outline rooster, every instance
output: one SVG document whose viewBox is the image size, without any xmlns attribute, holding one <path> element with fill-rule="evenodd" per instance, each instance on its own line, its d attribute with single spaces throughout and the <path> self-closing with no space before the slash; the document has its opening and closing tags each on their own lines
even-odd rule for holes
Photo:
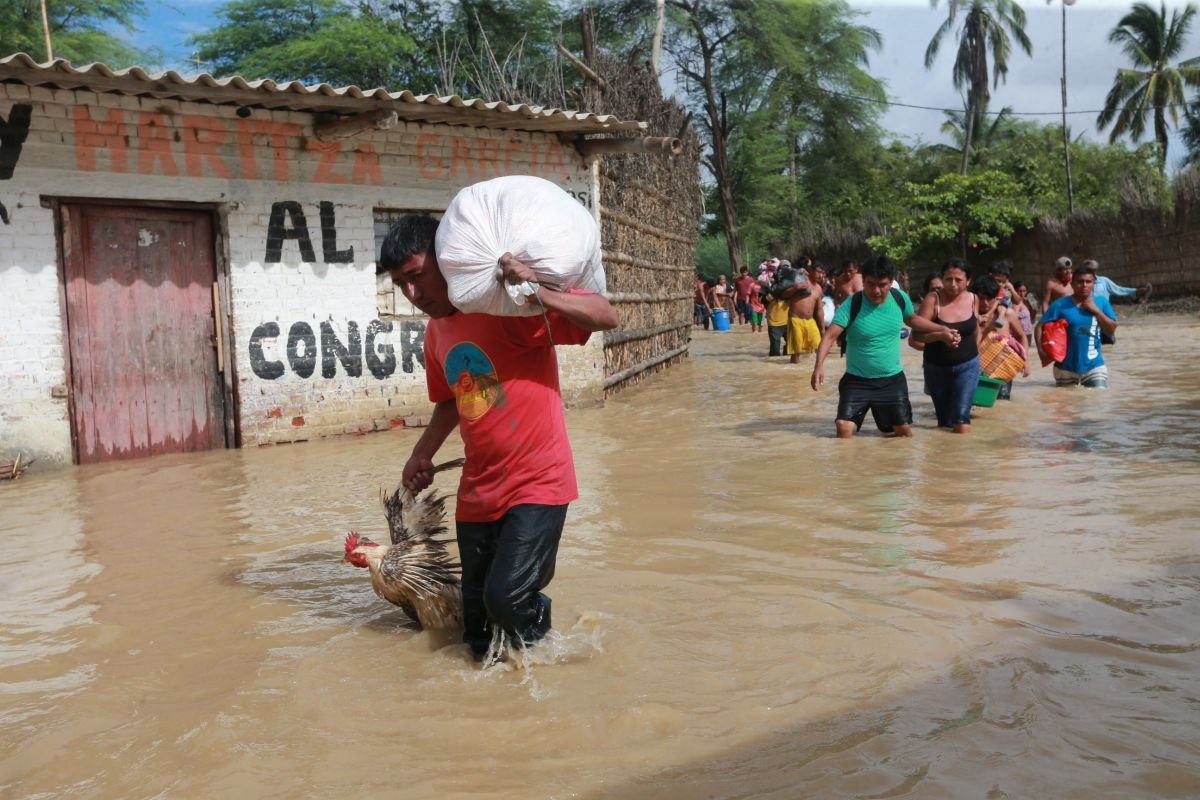
<svg viewBox="0 0 1200 800">
<path fill-rule="evenodd" d="M 399 488 L 390 495 L 384 494 L 382 500 L 389 529 L 391 544 L 379 544 L 353 531 L 346 536 L 344 561 L 360 568 L 368 568 L 376 595 L 398 606 L 424 629 L 454 628 L 462 625 L 461 567 L 448 552 L 445 519 L 445 496 L 433 491 L 419 499 L 406 488 Z M 465 460 L 459 459 L 433 467 L 432 474 L 461 466 Z"/>
</svg>

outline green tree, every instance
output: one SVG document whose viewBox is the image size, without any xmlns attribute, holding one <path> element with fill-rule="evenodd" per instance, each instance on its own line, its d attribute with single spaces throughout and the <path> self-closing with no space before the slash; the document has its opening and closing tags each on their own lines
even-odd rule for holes
<svg viewBox="0 0 1200 800">
<path fill-rule="evenodd" d="M 929 184 L 910 184 L 906 187 L 908 196 L 904 215 L 895 221 L 886 233 L 868 239 L 871 248 L 888 254 L 900 264 L 906 266 L 925 261 L 936 261 L 955 251 L 965 257 L 971 252 L 993 249 L 1018 229 L 1030 226 L 1033 221 L 1022 186 L 1017 180 L 1000 171 L 984 171 L 973 175 L 945 174 Z"/>
<path fill-rule="evenodd" d="M 1026 16 L 1021 6 L 1014 0 L 947 0 L 948 14 L 931 39 L 925 54 L 925 68 L 932 68 L 943 39 L 950 33 L 961 14 L 963 23 L 958 30 L 958 48 L 952 74 L 954 86 L 962 91 L 965 87 L 968 107 L 960 172 L 966 174 L 975 129 L 979 128 L 990 101 L 989 77 L 995 87 L 1006 77 L 1013 39 L 1028 56 L 1032 53 L 1031 43 L 1025 32 Z M 936 9 L 939 0 L 931 0 Z M 991 67 L 989 76 L 989 54 L 991 58 Z"/>
<path fill-rule="evenodd" d="M 47 2 L 47 8 L 53 53 L 55 57 L 67 59 L 76 64 L 100 61 L 117 68 L 159 59 L 156 54 L 141 51 L 129 45 L 121 37 L 118 31 L 135 32 L 135 21 L 146 13 L 143 0 L 60 0 Z M 0 4 L 0 56 L 22 51 L 40 60 L 47 60 L 39 0 L 3 0 Z"/>
<path fill-rule="evenodd" d="M 697 241 L 696 256 L 697 273 L 703 278 L 708 279 L 715 278 L 720 274 L 731 275 L 728 246 L 722 233 L 704 235 Z"/>
<path fill-rule="evenodd" d="M 1004 144 L 1013 137 L 1015 130 L 1011 106 L 1004 106 L 998 113 L 994 115 L 989 123 L 985 117 L 980 119 L 969 147 L 969 156 L 977 162 L 983 160 L 991 149 Z M 954 152 L 961 153 L 967 146 L 967 134 L 969 107 L 965 105 L 963 112 L 944 111 L 945 119 L 940 127 L 941 132 L 950 136 L 954 143 Z"/>
<path fill-rule="evenodd" d="M 789 159 L 787 169 L 792 182 L 789 225 L 793 230 L 815 215 L 841 219 L 860 215 L 871 199 L 859 191 L 876 157 L 880 138 L 877 120 L 887 96 L 882 85 L 869 71 L 869 56 L 883 45 L 879 31 L 859 23 L 860 14 L 844 2 L 763 5 L 754 18 L 757 36 L 768 61 L 774 65 L 775 93 L 769 100 L 783 115 L 778 127 L 788 136 Z M 804 30 L 804 37 L 796 37 L 791 31 Z"/>
<path fill-rule="evenodd" d="M 1109 41 L 1120 46 L 1134 66 L 1118 70 L 1096 124 L 1100 130 L 1112 124 L 1110 143 L 1127 134 L 1136 143 L 1145 132 L 1147 118 L 1152 116 L 1155 139 L 1159 147 L 1159 170 L 1165 173 L 1168 144 L 1167 116 L 1178 126 L 1179 110 L 1185 107 L 1185 86 L 1200 86 L 1200 57 L 1188 59 L 1173 65 L 1185 47 L 1196 9 L 1194 4 L 1188 3 L 1183 10 L 1174 9 L 1168 22 L 1165 1 L 1157 10 L 1147 3 L 1138 2 L 1109 34 Z"/>
<path fill-rule="evenodd" d="M 817 3 L 775 0 L 753 3 L 732 2 L 717 4 L 700 0 L 670 0 L 672 28 L 667 45 L 683 75 L 708 150 L 705 163 L 716 184 L 717 203 L 735 271 L 743 265 L 750 252 L 766 249 L 781 252 L 793 238 L 793 231 L 814 204 L 833 205 L 819 193 L 853 186 L 856 171 L 867 169 L 868 161 L 849 157 L 866 152 L 864 147 L 848 146 L 862 138 L 876 144 L 878 106 L 860 98 L 884 99 L 883 87 L 866 71 L 869 53 L 879 46 L 879 33 L 858 23 L 858 15 L 842 0 Z"/>
<path fill-rule="evenodd" d="M 1194 167 L 1200 163 L 1200 97 L 1193 99 L 1185 109 L 1185 115 L 1184 122 L 1180 128 L 1182 140 L 1186 150 L 1184 165 L 1188 167 Z"/>
<path fill-rule="evenodd" d="M 468 48 L 474 53 L 482 53 L 488 48 L 501 57 L 518 50 L 529 59 L 550 57 L 558 37 L 563 15 L 552 0 L 460 0 L 447 4 L 446 30 L 461 32 Z"/>
<path fill-rule="evenodd" d="M 219 74 L 342 85 L 450 93 L 512 101 L 524 92 L 532 74 L 552 61 L 562 15 L 551 0 L 460 0 L 451 4 L 430 0 L 407 0 L 403 3 L 380 0 L 232 0 L 220 8 L 218 26 L 191 39 L 201 57 Z"/>
<path fill-rule="evenodd" d="M 338 0 L 233 0 L 219 10 L 220 25 L 191 39 L 201 59 L 208 62 L 214 75 L 240 75 L 248 79 L 269 78 L 278 82 L 296 80 L 308 83 L 354 84 L 364 88 L 396 87 L 418 81 L 430 87 L 434 78 L 427 63 L 423 65 L 414 39 L 394 20 L 381 17 L 368 10 L 355 9 Z"/>
<path fill-rule="evenodd" d="M 1068 213 L 1065 164 L 1062 155 L 1062 130 L 1060 126 L 1020 121 L 1013 123 L 1003 146 L 984 152 L 981 163 L 988 169 L 1000 170 L 1020 183 L 1034 215 L 1060 217 Z M 1076 207 L 1098 214 L 1114 215 L 1119 211 L 1122 192 L 1131 185 L 1165 191 L 1165 179 L 1158 173 L 1154 143 L 1131 149 L 1121 143 L 1115 144 L 1091 142 L 1079 137 L 1070 142 Z"/>
<path fill-rule="evenodd" d="M 563 11 L 551 0 L 459 0 L 446 4 L 440 37 L 436 43 L 443 76 L 438 91 L 518 103 L 561 105 L 565 103 L 565 92 L 559 58 L 555 46 L 562 37 Z"/>
<path fill-rule="evenodd" d="M 682 76 L 686 80 L 685 89 L 690 101 L 701 113 L 698 120 L 700 133 L 707 146 L 704 164 L 714 178 L 731 265 L 736 273 L 745 263 L 740 241 L 728 148 L 734 122 L 729 111 L 730 101 L 738 103 L 738 90 L 745 87 L 745 64 L 738 60 L 739 17 L 745 13 L 734 8 L 728 3 L 715 3 L 704 0 L 670 0 L 670 19 L 673 33 L 668 47 Z"/>
</svg>

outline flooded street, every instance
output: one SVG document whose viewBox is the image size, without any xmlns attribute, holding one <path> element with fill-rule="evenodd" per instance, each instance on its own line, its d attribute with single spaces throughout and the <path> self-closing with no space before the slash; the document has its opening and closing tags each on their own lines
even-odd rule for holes
<svg viewBox="0 0 1200 800">
<path fill-rule="evenodd" d="M 968 438 L 936 432 L 914 350 L 904 355 L 917 418 L 912 441 L 883 440 L 868 425 L 852 442 L 832 439 L 840 360 L 832 356 L 821 394 L 807 388 L 810 367 L 766 360 L 766 335 L 698 332 L 688 361 L 593 408 L 568 412 L 582 495 L 571 511 L 551 593 L 559 634 L 527 670 L 504 665 L 482 672 L 447 635 L 414 631 L 401 611 L 374 597 L 367 573 L 339 563 L 347 530 L 386 537 L 379 490 L 393 488 L 417 431 L 33 473 L 0 487 L 0 796 L 7 798 L 1136 798 L 1200 796 L 1200 402 L 1200 373 L 1179 359 L 1161 360 L 1165 340 L 1187 353 L 1200 348 L 1200 319 L 1172 317 L 1123 326 L 1109 355 L 1111 391 L 1053 390 L 1049 369 L 1017 384 L 1012 402 L 980 410 Z M 462 454 L 455 435 L 441 455 Z"/>
</svg>

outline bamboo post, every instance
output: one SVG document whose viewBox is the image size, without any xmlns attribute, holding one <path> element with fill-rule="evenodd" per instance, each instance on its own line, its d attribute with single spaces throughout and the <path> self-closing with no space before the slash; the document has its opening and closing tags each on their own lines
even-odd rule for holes
<svg viewBox="0 0 1200 800">
<path fill-rule="evenodd" d="M 219 283 L 213 281 L 212 288 L 213 303 L 214 311 L 215 337 L 218 370 L 220 374 L 225 372 L 224 344 L 224 337 L 222 319 L 222 311 L 220 301 Z"/>
</svg>

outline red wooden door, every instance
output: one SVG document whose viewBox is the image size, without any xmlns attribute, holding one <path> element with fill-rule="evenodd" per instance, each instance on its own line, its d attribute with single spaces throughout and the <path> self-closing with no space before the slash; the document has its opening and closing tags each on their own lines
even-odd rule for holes
<svg viewBox="0 0 1200 800">
<path fill-rule="evenodd" d="M 213 295 L 215 268 L 211 214 L 203 211 L 69 204 L 62 206 L 66 295 L 72 387 L 72 408 L 76 461 L 86 463 L 222 447 L 224 443 L 224 393 L 215 350 Z"/>
</svg>

